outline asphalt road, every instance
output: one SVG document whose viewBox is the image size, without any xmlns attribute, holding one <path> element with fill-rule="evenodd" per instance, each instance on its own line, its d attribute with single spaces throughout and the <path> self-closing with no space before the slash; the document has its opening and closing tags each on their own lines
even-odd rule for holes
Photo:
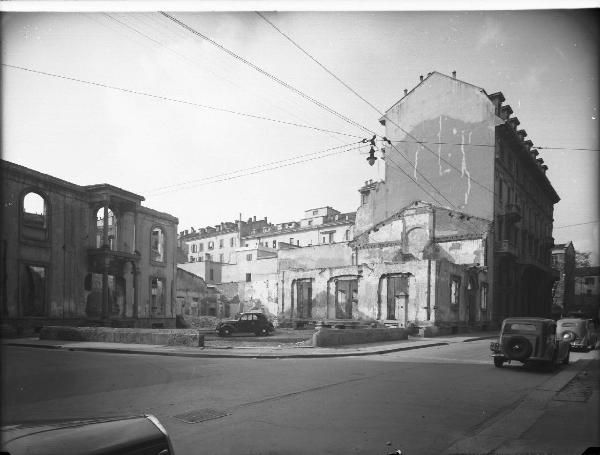
<svg viewBox="0 0 600 455">
<path fill-rule="evenodd" d="M 548 372 L 522 367 L 494 368 L 489 357 L 489 341 L 476 341 L 375 356 L 319 359 L 218 359 L 131 355 L 10 347 L 5 348 L 2 356 L 3 392 L 2 403 L 3 423 L 43 418 L 82 417 L 150 413 L 155 414 L 167 428 L 177 454 L 308 454 L 345 453 L 387 454 L 398 448 L 406 454 L 441 453 L 456 441 L 474 434 L 487 423 L 513 408 L 527 395 L 551 376 Z M 188 424 L 177 417 L 190 412 L 206 420 Z M 592 355 L 572 353 L 572 361 Z"/>
</svg>

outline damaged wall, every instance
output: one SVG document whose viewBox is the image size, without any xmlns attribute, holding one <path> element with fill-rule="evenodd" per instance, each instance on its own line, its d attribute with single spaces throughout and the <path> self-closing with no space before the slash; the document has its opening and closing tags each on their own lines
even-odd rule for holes
<svg viewBox="0 0 600 455">
<path fill-rule="evenodd" d="M 463 212 L 489 220 L 493 220 L 493 205 L 495 142 L 495 126 L 501 120 L 495 116 L 494 106 L 482 89 L 436 72 L 434 72 L 387 111 L 384 117 L 386 131 L 384 135 L 392 141 L 392 146 L 386 146 L 385 182 L 379 183 L 366 199 L 357 212 L 355 233 L 359 234 L 416 200 L 428 201 L 438 205 L 447 205 Z M 397 168 L 407 168 L 410 178 Z M 486 186 L 491 191 L 486 191 L 478 185 Z M 490 144 L 482 148 L 481 144 Z"/>
</svg>

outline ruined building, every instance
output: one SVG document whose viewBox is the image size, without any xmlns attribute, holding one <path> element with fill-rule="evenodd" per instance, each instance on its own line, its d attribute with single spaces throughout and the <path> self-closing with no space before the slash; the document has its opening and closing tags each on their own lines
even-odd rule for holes
<svg viewBox="0 0 600 455">
<path fill-rule="evenodd" d="M 552 317 L 557 319 L 572 309 L 574 303 L 575 289 L 575 279 L 576 253 L 572 241 L 565 244 L 555 245 L 551 251 L 552 258 L 551 259 L 552 267 L 558 271 L 559 275 L 559 279 L 554 283 L 553 292 L 553 296 Z"/>
<path fill-rule="evenodd" d="M 34 330 L 44 325 L 76 325 L 85 324 L 139 327 L 173 327 L 175 323 L 174 292 L 176 275 L 177 221 L 176 217 L 141 206 L 144 197 L 107 184 L 81 186 L 5 161 L 0 161 L 2 187 L 1 264 L 0 274 L 2 281 L 1 307 L 3 322 L 20 332 Z"/>
</svg>

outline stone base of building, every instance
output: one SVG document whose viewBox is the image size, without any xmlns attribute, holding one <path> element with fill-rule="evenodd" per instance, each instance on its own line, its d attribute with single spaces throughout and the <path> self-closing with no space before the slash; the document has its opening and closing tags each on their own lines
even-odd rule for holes
<svg viewBox="0 0 600 455">
<path fill-rule="evenodd" d="M 414 328 L 416 329 L 414 333 L 416 336 L 427 337 L 445 336 L 449 335 L 467 333 L 487 331 L 493 331 L 499 328 L 496 324 L 491 321 L 479 321 L 471 324 L 467 324 L 464 322 L 457 321 L 456 323 L 449 322 L 445 323 L 440 323 L 424 326 L 415 326 Z"/>
<path fill-rule="evenodd" d="M 20 318 L 4 319 L 0 328 L 0 336 L 3 338 L 9 338 L 35 336 L 40 333 L 42 327 L 47 326 L 93 327 L 134 328 L 176 328 L 176 322 L 175 317 L 169 317 L 167 318 L 112 318 L 105 320 L 100 319 L 78 318 L 66 318 L 62 319 L 46 318 Z"/>
</svg>

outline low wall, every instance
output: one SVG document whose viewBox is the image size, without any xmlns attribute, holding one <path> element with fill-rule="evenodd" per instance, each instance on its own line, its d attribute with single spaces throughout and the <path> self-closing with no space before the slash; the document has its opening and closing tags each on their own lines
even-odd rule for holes
<svg viewBox="0 0 600 455">
<path fill-rule="evenodd" d="M 41 329 L 39 339 L 43 340 L 86 341 L 95 342 L 143 344 L 179 346 L 187 346 L 200 347 L 204 346 L 204 335 L 201 335 L 198 330 L 188 329 L 141 329 L 119 328 L 97 327 L 75 327 L 53 326 L 45 326 Z"/>
<path fill-rule="evenodd" d="M 404 340 L 408 339 L 408 331 L 403 328 L 376 328 L 354 329 L 334 329 L 322 328 L 313 334 L 312 343 L 313 347 L 335 346 L 353 344 L 359 344 L 385 341 Z"/>
</svg>

